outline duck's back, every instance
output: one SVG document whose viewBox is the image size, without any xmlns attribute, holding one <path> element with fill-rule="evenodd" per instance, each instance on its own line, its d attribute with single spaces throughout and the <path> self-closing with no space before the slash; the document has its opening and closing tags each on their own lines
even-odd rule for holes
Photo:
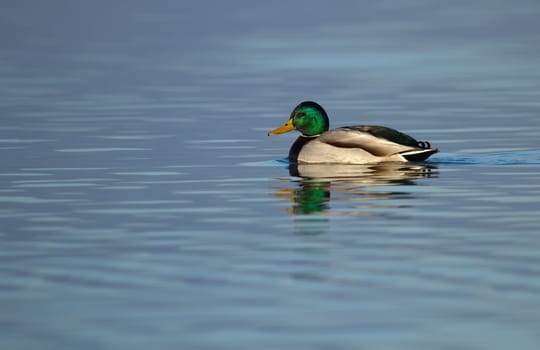
<svg viewBox="0 0 540 350">
<path fill-rule="evenodd" d="M 388 127 L 373 125 L 360 125 L 356 126 L 348 126 L 339 128 L 334 130 L 347 129 L 357 131 L 362 133 L 366 133 L 371 135 L 377 138 L 384 139 L 403 145 L 414 147 L 418 146 L 418 141 L 412 137 L 406 134 L 394 129 Z"/>
</svg>

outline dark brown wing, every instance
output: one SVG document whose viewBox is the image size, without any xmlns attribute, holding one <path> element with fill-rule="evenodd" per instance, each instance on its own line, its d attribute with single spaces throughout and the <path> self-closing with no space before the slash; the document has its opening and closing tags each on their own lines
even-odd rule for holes
<svg viewBox="0 0 540 350">
<path fill-rule="evenodd" d="M 421 143 L 412 137 L 408 135 L 391 128 L 381 126 L 369 125 L 361 125 L 357 126 L 351 126 L 343 127 L 350 129 L 365 132 L 370 134 L 378 138 L 382 138 L 401 145 L 409 146 L 414 147 L 425 148 L 427 147 L 421 147 Z"/>
</svg>

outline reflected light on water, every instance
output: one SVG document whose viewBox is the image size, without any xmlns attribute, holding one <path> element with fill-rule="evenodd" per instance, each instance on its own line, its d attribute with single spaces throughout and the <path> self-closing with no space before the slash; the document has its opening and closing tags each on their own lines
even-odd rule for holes
<svg viewBox="0 0 540 350">
<path fill-rule="evenodd" d="M 539 0 L 431 2 L 427 1 L 260 2 L 237 0 L 230 2 L 108 2 L 78 2 L 12 1 L 0 10 L 0 120 L 0 349 L 259 349 L 538 349 L 539 338 L 540 276 L 540 150 Z M 290 112 L 290 106 L 308 98 L 326 105 L 335 125 L 386 125 L 434 142 L 442 151 L 425 164 L 385 164 L 354 166 L 302 165 L 290 167 L 276 158 L 286 156 L 292 139 L 267 140 L 266 131 Z"/>
</svg>

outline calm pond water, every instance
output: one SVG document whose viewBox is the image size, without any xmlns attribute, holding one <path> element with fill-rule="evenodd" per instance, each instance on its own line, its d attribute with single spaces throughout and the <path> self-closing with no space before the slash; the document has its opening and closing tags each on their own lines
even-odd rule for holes
<svg viewBox="0 0 540 350">
<path fill-rule="evenodd" d="M 540 336 L 540 5 L 538 1 L 373 2 L 289 2 L 278 5 L 247 2 L 134 2 L 126 3 L 17 1 L 4 6 L 0 15 L 0 160 L 0 348 L 11 349 L 537 349 Z M 296 135 L 267 137 L 265 133 L 284 122 L 297 102 L 310 99 L 320 102 L 329 112 L 332 125 L 377 124 L 395 127 L 441 149 L 428 163 L 354 166 L 289 166 L 284 159 Z"/>
</svg>

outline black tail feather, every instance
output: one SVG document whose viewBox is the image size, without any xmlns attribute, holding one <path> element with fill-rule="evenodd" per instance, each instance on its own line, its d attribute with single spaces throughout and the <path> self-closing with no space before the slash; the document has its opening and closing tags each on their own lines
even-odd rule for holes
<svg viewBox="0 0 540 350">
<path fill-rule="evenodd" d="M 432 155 L 438 152 L 438 149 L 434 149 L 426 148 L 428 149 L 424 149 L 415 151 L 408 151 L 401 154 L 407 161 L 419 162 L 425 160 Z"/>
</svg>

